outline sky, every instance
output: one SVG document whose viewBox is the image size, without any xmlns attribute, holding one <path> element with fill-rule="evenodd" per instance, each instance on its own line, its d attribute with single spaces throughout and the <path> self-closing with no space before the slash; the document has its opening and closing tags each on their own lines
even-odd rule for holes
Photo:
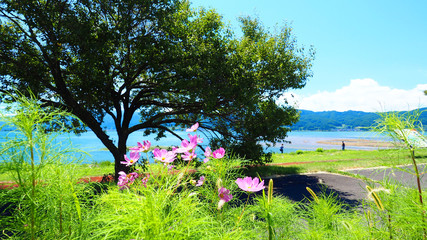
<svg viewBox="0 0 427 240">
<path fill-rule="evenodd" d="M 299 46 L 306 48 L 314 47 L 316 53 L 312 69 L 313 77 L 309 78 L 305 87 L 300 90 L 291 89 L 282 96 L 299 109 L 318 111 L 346 111 L 350 110 L 370 112 L 387 111 L 404 111 L 427 106 L 427 97 L 423 92 L 427 87 L 427 0 L 410 0 L 406 1 L 390 0 L 262 0 L 190 0 L 192 7 L 214 8 L 238 35 L 239 31 L 238 16 L 251 16 L 258 17 L 265 27 L 273 32 L 277 27 L 290 26 Z"/>
</svg>

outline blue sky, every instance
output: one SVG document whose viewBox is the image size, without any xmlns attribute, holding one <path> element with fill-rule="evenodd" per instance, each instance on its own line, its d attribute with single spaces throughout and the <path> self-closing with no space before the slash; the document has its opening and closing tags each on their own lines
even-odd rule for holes
<svg viewBox="0 0 427 240">
<path fill-rule="evenodd" d="M 313 46 L 316 51 L 316 58 L 313 63 L 313 77 L 309 79 L 305 88 L 301 90 L 292 90 L 283 96 L 295 95 L 294 102 L 298 108 L 319 111 L 331 110 L 344 111 L 348 110 L 373 111 L 407 110 L 427 106 L 427 97 L 421 92 L 427 88 L 427 1 L 419 0 L 398 1 L 394 0 L 360 0 L 356 1 L 320 0 L 244 0 L 190 0 L 193 7 L 213 8 L 223 16 L 223 20 L 231 25 L 236 32 L 240 31 L 237 17 L 249 15 L 258 17 L 265 27 L 273 31 L 275 27 L 287 24 L 292 27 L 299 46 L 309 47 Z"/>
</svg>

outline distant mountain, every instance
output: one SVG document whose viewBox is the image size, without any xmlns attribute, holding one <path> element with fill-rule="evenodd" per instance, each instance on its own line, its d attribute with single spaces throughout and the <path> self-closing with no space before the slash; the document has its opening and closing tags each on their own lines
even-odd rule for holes
<svg viewBox="0 0 427 240">
<path fill-rule="evenodd" d="M 300 110 L 300 120 L 290 128 L 293 130 L 324 131 L 347 130 L 368 130 L 375 122 L 379 117 L 378 113 L 358 111 L 347 111 L 343 112 L 331 111 L 316 112 L 307 110 Z M 114 121 L 110 116 L 106 116 L 102 125 L 103 128 L 112 130 L 115 129 Z M 422 125 L 427 126 L 427 108 L 420 109 L 420 111 L 426 110 L 421 115 Z M 140 119 L 138 114 L 136 114 L 132 117 L 131 126 L 138 124 Z"/>
<path fill-rule="evenodd" d="M 296 124 L 291 127 L 292 130 L 316 130 L 321 131 L 344 130 L 366 130 L 371 127 L 380 116 L 376 113 L 371 112 L 353 111 L 347 111 L 343 112 L 331 111 L 316 112 L 307 110 L 299 110 L 301 115 L 300 116 L 300 120 Z M 420 117 L 421 122 L 425 126 L 427 126 L 427 112 L 423 112 Z M 420 111 L 427 110 L 427 108 L 421 108 Z"/>
<path fill-rule="evenodd" d="M 352 130 L 368 130 L 375 122 L 379 117 L 378 113 L 357 111 L 347 111 L 343 112 L 331 111 L 316 112 L 307 110 L 300 110 L 300 120 L 290 128 L 293 130 L 320 131 Z M 108 130 L 115 130 L 115 125 L 113 119 L 107 115 L 104 120 L 102 127 Z M 421 114 L 420 119 L 426 131 L 427 123 L 427 108 L 416 109 L 424 112 Z M 133 126 L 140 123 L 139 121 L 140 117 L 137 113 L 132 117 L 130 125 Z M 5 131 L 9 131 L 15 129 L 9 126 L 5 126 L 0 130 Z M 4 123 L 0 122 L 1 127 Z"/>
</svg>

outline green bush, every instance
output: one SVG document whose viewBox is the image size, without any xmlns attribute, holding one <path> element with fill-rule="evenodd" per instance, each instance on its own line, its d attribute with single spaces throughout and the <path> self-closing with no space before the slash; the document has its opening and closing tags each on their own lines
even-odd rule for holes
<svg viewBox="0 0 427 240">
<path fill-rule="evenodd" d="M 302 150 L 301 150 L 297 150 L 295 153 L 299 155 L 304 153 L 303 152 Z"/>
<path fill-rule="evenodd" d="M 316 152 L 324 152 L 324 149 L 322 148 L 318 148 L 317 147 Z"/>
</svg>

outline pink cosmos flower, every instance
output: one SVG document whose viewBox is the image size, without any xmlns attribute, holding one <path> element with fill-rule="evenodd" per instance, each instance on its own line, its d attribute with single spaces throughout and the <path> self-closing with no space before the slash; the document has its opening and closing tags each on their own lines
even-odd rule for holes
<svg viewBox="0 0 427 240">
<path fill-rule="evenodd" d="M 187 140 L 186 139 L 182 140 L 181 145 L 182 146 L 175 151 L 178 153 L 183 153 L 193 151 L 194 147 L 195 149 L 197 145 L 197 135 L 196 138 L 190 138 L 190 142 Z"/>
<path fill-rule="evenodd" d="M 205 176 L 201 176 L 199 180 L 197 182 L 196 186 L 199 186 L 203 185 L 205 178 Z"/>
<path fill-rule="evenodd" d="M 191 151 L 193 152 L 185 152 L 183 157 L 181 158 L 185 161 L 191 161 L 197 157 L 196 153 L 194 152 L 196 151 Z"/>
<path fill-rule="evenodd" d="M 249 192 L 256 192 L 261 190 L 265 188 L 264 185 L 264 181 L 263 179 L 260 183 L 259 180 L 260 179 L 256 178 L 252 179 L 251 177 L 245 177 L 244 179 L 238 178 L 235 182 L 239 187 L 241 189 L 244 191 Z"/>
<path fill-rule="evenodd" d="M 230 194 L 230 190 L 227 189 L 223 187 L 222 186 L 219 190 L 218 188 L 218 193 L 219 193 L 218 195 L 220 199 L 226 201 L 224 202 L 228 202 L 232 199 L 232 195 Z"/>
<path fill-rule="evenodd" d="M 192 136 L 191 134 L 188 134 L 188 136 L 190 140 L 190 142 L 203 143 L 203 138 L 200 138 L 200 137 L 196 135 Z"/>
<path fill-rule="evenodd" d="M 130 152 L 130 158 L 127 157 L 127 155 L 124 155 L 125 161 L 122 161 L 119 163 L 124 164 L 127 166 L 131 166 L 133 165 L 139 160 L 140 156 L 139 152 Z"/>
<path fill-rule="evenodd" d="M 166 149 L 160 149 L 156 148 L 153 150 L 154 158 L 164 163 L 170 163 L 174 161 L 176 157 L 176 155 L 175 153 L 171 151 L 167 151 Z"/>
<path fill-rule="evenodd" d="M 205 163 L 207 163 L 208 162 L 210 157 L 212 156 L 212 152 L 210 148 L 211 147 L 206 147 L 205 150 L 204 154 L 205 158 L 203 161 Z"/>
<path fill-rule="evenodd" d="M 175 166 L 171 164 L 167 163 L 164 163 L 164 166 L 169 170 L 167 171 L 171 171 L 174 167 L 175 169 Z"/>
<path fill-rule="evenodd" d="M 118 186 L 122 187 L 120 188 L 128 188 L 129 186 L 129 184 L 133 183 L 136 178 L 138 177 L 138 173 L 134 172 L 127 174 L 125 172 L 121 171 L 119 173 L 120 176 L 118 178 Z"/>
<path fill-rule="evenodd" d="M 144 187 L 147 187 L 147 185 L 146 185 L 150 176 L 148 173 L 142 180 L 142 185 L 143 183 Z"/>
<path fill-rule="evenodd" d="M 175 155 L 176 154 L 178 149 L 180 148 L 174 146 L 172 147 L 172 151 Z"/>
<path fill-rule="evenodd" d="M 225 153 L 225 151 L 222 147 L 218 149 L 213 152 L 212 155 L 214 158 L 219 159 L 223 157 L 224 157 Z"/>
<path fill-rule="evenodd" d="M 199 123 L 197 121 L 195 124 L 190 127 L 191 128 L 186 129 L 186 132 L 195 132 L 198 128 L 199 127 Z"/>
<path fill-rule="evenodd" d="M 232 195 L 230 194 L 230 190 L 227 189 L 223 187 L 222 186 L 219 190 L 218 188 L 218 195 L 220 199 L 220 201 L 218 203 L 218 210 L 220 210 L 226 202 L 228 202 L 232 199 Z"/>
<path fill-rule="evenodd" d="M 148 152 L 151 146 L 151 142 L 147 140 L 148 141 L 143 141 L 143 144 L 141 144 L 140 142 L 136 143 L 139 145 L 136 147 L 131 148 L 129 149 L 135 151 L 140 152 Z"/>
</svg>

